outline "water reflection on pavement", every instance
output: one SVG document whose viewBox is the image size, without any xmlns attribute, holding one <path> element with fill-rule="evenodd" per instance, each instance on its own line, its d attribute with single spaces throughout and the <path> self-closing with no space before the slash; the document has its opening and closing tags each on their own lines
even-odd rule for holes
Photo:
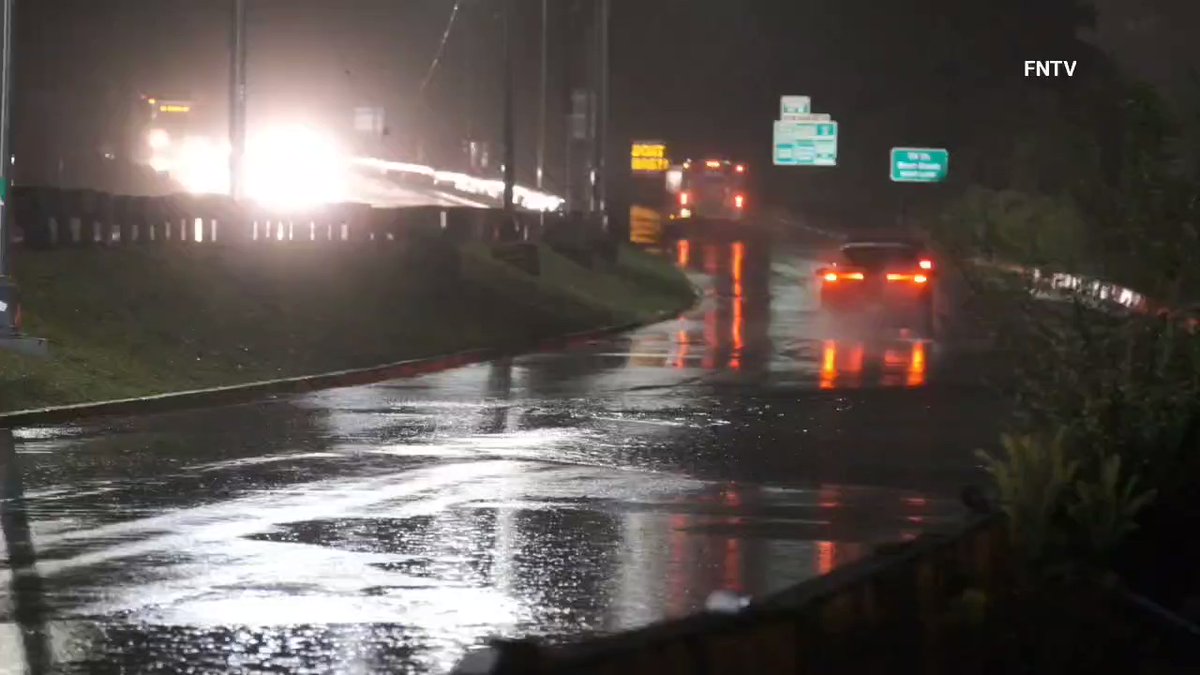
<svg viewBox="0 0 1200 675">
<path fill-rule="evenodd" d="M 536 354 L 413 379 L 245 406 L 16 432 L 16 453 L 4 452 L 5 565 L 0 574 L 0 672 L 246 671 L 443 672 L 471 645 L 493 634 L 563 637 L 622 629 L 699 610 L 714 589 L 761 595 L 867 555 L 874 546 L 959 522 L 958 489 L 976 476 L 970 450 L 993 440 L 999 420 L 994 396 L 980 384 L 979 356 L 906 333 L 830 323 L 816 309 L 811 279 L 820 259 L 813 250 L 753 242 L 685 241 L 670 251 L 705 292 L 698 307 L 676 320 L 560 352 Z"/>
</svg>

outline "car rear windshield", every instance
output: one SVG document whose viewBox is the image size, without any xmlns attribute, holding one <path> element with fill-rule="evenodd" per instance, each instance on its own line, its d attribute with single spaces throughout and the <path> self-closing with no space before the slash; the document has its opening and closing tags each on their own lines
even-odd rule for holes
<svg viewBox="0 0 1200 675">
<path fill-rule="evenodd" d="M 843 247 L 842 252 L 847 261 L 852 265 L 869 268 L 880 268 L 894 266 L 916 264 L 919 254 L 915 248 L 907 245 L 891 244 L 881 244 L 877 245 L 854 245 Z"/>
</svg>

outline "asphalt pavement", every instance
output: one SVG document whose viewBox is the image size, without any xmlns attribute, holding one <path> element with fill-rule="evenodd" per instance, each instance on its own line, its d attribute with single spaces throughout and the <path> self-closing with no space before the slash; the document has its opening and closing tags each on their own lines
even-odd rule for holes
<svg viewBox="0 0 1200 675">
<path fill-rule="evenodd" d="M 813 278 L 822 253 L 810 245 L 725 237 L 681 242 L 668 251 L 704 292 L 700 305 L 678 319 L 555 353 L 542 353 L 411 379 L 242 406 L 14 432 L 15 454 L 0 446 L 6 565 L 0 568 L 0 672 L 446 672 L 468 647 L 492 635 L 533 635 L 556 639 L 613 631 L 701 610 L 715 589 L 753 595 L 771 592 L 868 555 L 874 547 L 961 523 L 960 488 L 980 478 L 972 450 L 994 443 L 1002 425 L 999 398 L 983 383 L 990 357 L 985 344 L 928 339 L 890 327 L 832 321 L 817 311 Z"/>
</svg>

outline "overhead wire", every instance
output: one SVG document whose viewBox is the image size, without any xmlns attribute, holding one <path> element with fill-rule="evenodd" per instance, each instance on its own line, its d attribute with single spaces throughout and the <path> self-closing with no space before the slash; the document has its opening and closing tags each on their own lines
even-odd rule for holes
<svg viewBox="0 0 1200 675">
<path fill-rule="evenodd" d="M 461 0 L 455 0 L 452 10 L 438 48 L 422 83 L 419 92 L 422 97 L 434 77 L 444 55 L 447 43 L 452 32 L 461 7 Z"/>
</svg>

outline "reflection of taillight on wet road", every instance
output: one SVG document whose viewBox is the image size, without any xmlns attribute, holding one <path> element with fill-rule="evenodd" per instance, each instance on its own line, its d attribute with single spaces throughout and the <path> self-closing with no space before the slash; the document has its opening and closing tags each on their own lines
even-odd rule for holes
<svg viewBox="0 0 1200 675">
<path fill-rule="evenodd" d="M 675 364 L 676 368 L 686 368 L 690 345 L 690 340 L 686 330 L 679 330 L 676 336 L 676 340 L 678 348 L 677 358 Z"/>
<path fill-rule="evenodd" d="M 743 209 L 745 205 L 745 195 L 737 194 L 734 199 L 735 207 L 738 209 Z"/>
<path fill-rule="evenodd" d="M 680 206 L 687 206 L 690 204 L 691 198 L 690 192 L 679 192 L 679 202 Z"/>
<path fill-rule="evenodd" d="M 822 352 L 820 389 L 834 389 L 840 375 L 862 375 L 865 357 L 865 345 L 857 344 L 843 354 L 844 358 L 839 358 L 837 341 L 828 340 L 823 343 Z"/>
<path fill-rule="evenodd" d="M 924 342 L 914 342 L 912 349 L 912 353 L 910 358 L 909 369 L 907 384 L 911 387 L 916 387 L 923 386 L 926 381 L 926 355 Z"/>
<path fill-rule="evenodd" d="M 817 544 L 817 570 L 820 575 L 825 575 L 830 573 L 834 569 L 835 557 L 835 544 L 830 541 L 819 541 Z"/>
<path fill-rule="evenodd" d="M 681 267 L 686 268 L 690 262 L 691 245 L 690 241 L 683 239 L 678 242 L 678 265 Z"/>
<path fill-rule="evenodd" d="M 820 385 L 821 389 L 833 389 L 837 376 L 837 349 L 835 341 L 827 341 L 823 344 L 822 353 L 821 380 Z"/>
</svg>

